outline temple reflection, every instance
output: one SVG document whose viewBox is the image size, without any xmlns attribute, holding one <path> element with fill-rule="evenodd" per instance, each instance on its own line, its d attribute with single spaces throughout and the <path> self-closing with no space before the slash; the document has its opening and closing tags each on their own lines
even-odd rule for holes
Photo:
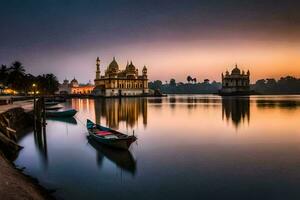
<svg viewBox="0 0 300 200">
<path fill-rule="evenodd" d="M 140 117 L 141 117 L 143 121 L 143 125 L 146 126 L 147 124 L 147 98 L 124 98 L 120 99 L 111 98 L 107 99 L 95 99 L 95 117 L 96 123 L 100 124 L 104 122 L 100 119 L 104 120 L 107 126 L 118 130 L 120 122 L 125 122 L 126 126 L 133 127 L 137 124 Z"/>
<path fill-rule="evenodd" d="M 250 120 L 250 101 L 248 96 L 244 96 L 246 97 L 222 97 L 222 118 L 224 121 L 224 117 L 227 121 L 231 120 L 233 124 L 236 128 L 238 128 L 240 124 L 245 122 L 246 120 L 249 124 Z"/>
</svg>

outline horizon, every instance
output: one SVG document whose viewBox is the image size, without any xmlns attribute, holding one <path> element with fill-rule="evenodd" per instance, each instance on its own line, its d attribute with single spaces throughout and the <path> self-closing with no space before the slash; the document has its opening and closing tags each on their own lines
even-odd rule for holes
<svg viewBox="0 0 300 200">
<path fill-rule="evenodd" d="M 17 59 L 23 63 L 27 72 L 34 74 L 52 73 L 56 75 L 61 83 L 65 77 L 71 80 L 74 76 L 80 82 L 85 83 L 95 78 L 95 60 L 98 55 L 101 61 L 100 69 L 102 74 L 114 56 L 122 70 L 128 61 L 132 60 L 134 65 L 140 70 L 145 64 L 148 68 L 150 81 L 158 80 L 167 81 L 173 78 L 178 82 L 185 82 L 187 75 L 195 77 L 200 81 L 207 79 L 220 82 L 222 72 L 231 71 L 237 62 L 240 69 L 251 72 L 251 83 L 264 78 L 273 78 L 277 79 L 288 75 L 300 77 L 300 61 L 298 57 L 300 46 L 299 33 L 300 15 L 297 10 L 297 3 L 290 0 L 284 2 L 269 0 L 263 2 L 256 0 L 245 2 L 230 0 L 226 2 L 215 1 L 190 1 L 183 3 L 179 1 L 167 1 L 154 3 L 131 1 L 78 1 L 74 2 L 64 1 L 55 2 L 51 1 L 39 2 L 32 0 L 21 4 L 17 1 L 1 1 L 0 5 L 3 9 L 1 26 L 5 27 L 1 33 L 0 64 L 9 64 Z"/>
</svg>

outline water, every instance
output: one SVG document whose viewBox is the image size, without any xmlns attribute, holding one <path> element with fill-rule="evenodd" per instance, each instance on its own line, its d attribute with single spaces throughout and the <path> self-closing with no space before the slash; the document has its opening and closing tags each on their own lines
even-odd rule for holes
<svg viewBox="0 0 300 200">
<path fill-rule="evenodd" d="M 273 96 L 229 97 L 223 98 L 216 96 L 192 95 L 178 95 L 165 98 L 139 98 L 95 100 L 91 99 L 74 99 L 64 105 L 68 107 L 72 107 L 80 111 L 75 118 L 66 121 L 48 120 L 46 135 L 37 135 L 28 132 L 19 142 L 24 148 L 15 162 L 18 167 L 26 167 L 25 172 L 39 179 L 42 185 L 52 189 L 56 189 L 55 196 L 62 199 L 184 199 L 300 199 L 300 169 L 300 96 Z M 129 152 L 118 152 L 89 141 L 86 136 L 87 132 L 83 124 L 87 118 L 91 119 L 99 123 L 130 134 L 134 131 L 138 138 L 137 142 L 132 145 Z"/>
</svg>

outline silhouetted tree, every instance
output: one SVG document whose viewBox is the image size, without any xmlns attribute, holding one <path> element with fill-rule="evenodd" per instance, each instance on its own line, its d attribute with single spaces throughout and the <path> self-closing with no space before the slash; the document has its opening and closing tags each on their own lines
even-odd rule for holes
<svg viewBox="0 0 300 200">
<path fill-rule="evenodd" d="M 150 88 L 154 90 L 160 89 L 158 90 L 160 90 L 162 86 L 162 81 L 159 80 L 155 80 L 157 81 L 151 82 L 149 84 L 149 88 Z"/>
<path fill-rule="evenodd" d="M 0 72 L 0 84 L 5 85 L 7 85 L 9 72 L 9 68 L 5 65 L 1 65 Z"/>
<path fill-rule="evenodd" d="M 190 76 L 191 75 L 187 76 L 187 81 L 189 84 L 192 80 L 192 77 Z"/>
<path fill-rule="evenodd" d="M 1 65 L 0 72 L 0 81 L 4 86 L 8 86 L 17 91 L 20 93 L 26 94 L 30 91 L 32 90 L 32 84 L 35 83 L 38 85 L 38 90 L 43 94 L 51 94 L 56 93 L 54 92 L 58 90 L 59 83 L 55 75 L 51 74 L 47 74 L 41 75 L 36 77 L 31 74 L 27 74 L 24 72 L 26 72 L 24 67 L 22 63 L 18 61 L 14 61 L 8 69 L 5 65 Z"/>
<path fill-rule="evenodd" d="M 170 86 L 172 87 L 176 87 L 176 83 L 175 79 L 171 78 L 173 79 L 170 79 Z"/>
<path fill-rule="evenodd" d="M 37 76 L 36 81 L 38 86 L 38 90 L 43 94 L 51 94 L 55 93 L 58 89 L 59 83 L 55 75 L 51 74 L 45 74 Z"/>
<path fill-rule="evenodd" d="M 25 75 L 25 71 L 24 67 L 21 62 L 17 61 L 16 61 L 14 62 L 13 62 L 9 69 L 10 72 L 8 77 L 8 81 L 11 86 L 12 89 L 22 92 L 24 92 L 25 86 L 24 88 Z"/>
</svg>

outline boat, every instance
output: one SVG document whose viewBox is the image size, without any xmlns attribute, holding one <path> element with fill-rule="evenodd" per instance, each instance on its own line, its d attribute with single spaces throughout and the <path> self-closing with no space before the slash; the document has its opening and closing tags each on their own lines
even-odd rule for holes
<svg viewBox="0 0 300 200">
<path fill-rule="evenodd" d="M 60 103 L 58 102 L 44 102 L 45 106 L 55 106 L 56 105 Z"/>
<path fill-rule="evenodd" d="M 77 123 L 76 119 L 73 117 L 47 117 L 47 120 L 50 121 L 56 121 L 65 123 L 70 124 L 76 125 Z"/>
<path fill-rule="evenodd" d="M 61 106 L 48 106 L 50 107 L 45 107 L 46 110 L 58 110 L 64 108 Z"/>
<path fill-rule="evenodd" d="M 115 148 L 111 148 L 105 145 L 100 144 L 96 141 L 89 135 L 88 137 L 87 135 L 88 142 L 92 147 L 96 149 L 97 153 L 97 162 L 100 168 L 102 166 L 103 160 L 104 157 L 113 162 L 117 166 L 123 170 L 130 173 L 130 174 L 135 175 L 136 169 L 136 161 L 132 155 L 130 151 Z"/>
<path fill-rule="evenodd" d="M 87 122 L 86 126 L 88 130 L 88 132 L 91 137 L 91 138 L 100 143 L 108 146 L 120 149 L 124 149 L 127 150 L 130 146 L 137 138 L 133 135 L 130 136 L 119 132 L 115 130 L 100 125 L 95 123 L 88 119 L 87 118 Z"/>
<path fill-rule="evenodd" d="M 55 111 L 46 111 L 46 116 L 49 117 L 72 117 L 78 112 L 74 109 L 67 109 L 69 110 Z"/>
</svg>

